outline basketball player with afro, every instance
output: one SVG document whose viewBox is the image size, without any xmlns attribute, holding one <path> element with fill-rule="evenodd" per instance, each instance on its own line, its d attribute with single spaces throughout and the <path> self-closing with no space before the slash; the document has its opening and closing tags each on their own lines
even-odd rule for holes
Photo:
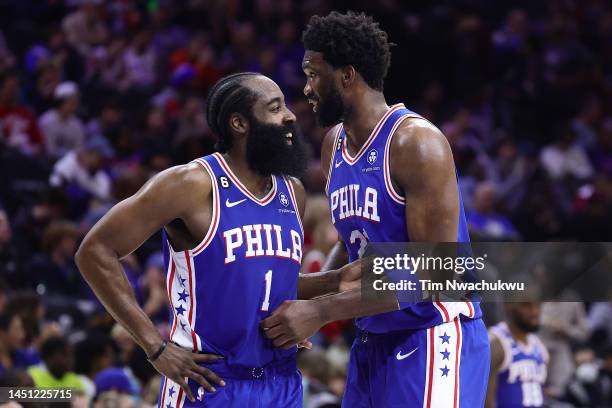
<svg viewBox="0 0 612 408">
<path fill-rule="evenodd" d="M 302 35 L 305 52 L 301 65 L 306 76 L 304 93 L 313 107 L 315 118 L 321 127 L 330 127 L 322 146 L 322 161 L 327 180 L 326 188 L 332 220 L 341 239 L 332 251 L 324 269 L 333 269 L 361 257 L 368 242 L 470 242 L 451 149 L 447 140 L 437 127 L 400 103 L 388 105 L 383 92 L 383 85 L 391 60 L 390 43 L 387 35 L 373 19 L 363 14 L 333 12 L 326 16 L 313 16 Z M 288 300 L 261 324 L 266 334 L 278 347 L 289 347 L 310 336 L 327 322 L 355 317 L 359 331 L 352 347 L 343 407 L 480 407 L 484 405 L 489 367 L 489 343 L 479 304 L 475 299 L 447 303 L 436 296 L 421 302 L 406 302 L 394 296 L 371 299 L 362 296 L 361 288 L 311 300 Z M 415 53 L 400 58 L 422 58 Z M 405 87 L 410 86 L 411 78 L 404 78 Z"/>
</svg>

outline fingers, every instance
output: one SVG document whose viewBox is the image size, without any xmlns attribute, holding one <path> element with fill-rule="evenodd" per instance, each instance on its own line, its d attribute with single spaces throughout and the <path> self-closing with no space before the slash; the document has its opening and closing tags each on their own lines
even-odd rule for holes
<svg viewBox="0 0 612 408">
<path fill-rule="evenodd" d="M 188 375 L 189 377 L 190 378 L 194 380 L 202 386 L 206 391 L 211 392 L 215 392 L 216 390 L 204 377 L 197 372 L 194 370 L 190 371 Z"/>
<path fill-rule="evenodd" d="M 271 339 L 275 339 L 285 333 L 282 326 L 279 325 L 274 327 L 264 330 L 264 334 L 267 338 Z"/>
<path fill-rule="evenodd" d="M 196 366 L 193 370 L 200 374 L 209 380 L 215 383 L 220 386 L 225 386 L 226 384 L 224 380 L 222 379 L 215 373 L 211 370 L 205 367 Z"/>
<path fill-rule="evenodd" d="M 191 402 L 195 402 L 195 399 L 187 382 L 184 378 L 180 378 L 176 380 L 175 381 L 183 390 Z"/>
<path fill-rule="evenodd" d="M 202 354 L 198 353 L 193 353 L 193 359 L 196 363 L 213 361 L 220 360 L 224 359 L 224 356 L 215 354 L 205 353 Z"/>
<path fill-rule="evenodd" d="M 281 323 L 281 319 L 279 315 L 274 315 L 274 314 L 261 321 L 260 326 L 265 330 L 273 327 Z"/>
<path fill-rule="evenodd" d="M 287 344 L 291 342 L 293 343 L 293 345 L 297 344 L 297 340 L 291 336 L 287 335 L 282 335 L 273 340 L 273 343 L 275 347 L 282 347 Z"/>
</svg>

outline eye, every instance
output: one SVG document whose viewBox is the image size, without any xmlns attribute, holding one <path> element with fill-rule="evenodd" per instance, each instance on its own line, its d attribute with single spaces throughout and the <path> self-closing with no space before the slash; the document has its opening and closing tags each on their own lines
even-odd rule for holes
<svg viewBox="0 0 612 408">
<path fill-rule="evenodd" d="M 271 112 L 276 113 L 280 111 L 280 106 L 277 105 L 271 108 Z"/>
</svg>

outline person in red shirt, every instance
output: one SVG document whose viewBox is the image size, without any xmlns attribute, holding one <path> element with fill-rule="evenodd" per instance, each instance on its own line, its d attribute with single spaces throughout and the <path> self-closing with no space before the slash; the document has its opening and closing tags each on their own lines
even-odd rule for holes
<svg viewBox="0 0 612 408">
<path fill-rule="evenodd" d="M 19 87 L 19 79 L 15 71 L 10 71 L 0 75 L 0 139 L 2 143 L 17 149 L 22 153 L 29 155 L 38 153 L 42 151 L 42 136 L 37 124 L 34 114 L 26 107 L 17 103 L 17 99 Z"/>
</svg>

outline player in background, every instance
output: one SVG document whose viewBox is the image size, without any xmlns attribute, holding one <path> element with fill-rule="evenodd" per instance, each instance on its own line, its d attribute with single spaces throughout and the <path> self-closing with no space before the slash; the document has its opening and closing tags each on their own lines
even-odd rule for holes
<svg viewBox="0 0 612 408">
<path fill-rule="evenodd" d="M 534 302 L 510 303 L 505 305 L 506 321 L 497 324 L 489 329 L 491 353 L 491 367 L 485 408 L 507 408 L 540 407 L 544 406 L 543 388 L 547 374 L 548 353 L 545 346 L 535 333 L 539 329 L 541 304 Z"/>
<path fill-rule="evenodd" d="M 332 269 L 360 258 L 368 242 L 468 242 L 469 237 L 450 146 L 442 133 L 433 125 L 401 104 L 389 106 L 383 93 L 383 84 L 390 62 L 390 45 L 386 34 L 373 19 L 362 14 L 333 12 L 325 17 L 313 16 L 302 36 L 305 50 L 302 66 L 307 79 L 304 90 L 320 126 L 333 126 L 324 139 L 322 161 L 327 178 L 327 192 L 332 220 L 342 240 L 332 250 L 325 268 Z M 394 296 L 374 300 L 362 298 L 360 289 L 311 300 L 287 301 L 261 324 L 276 346 L 289 347 L 310 336 L 327 322 L 355 317 L 359 332 L 351 351 L 346 390 L 343 401 L 343 407 L 483 407 L 485 399 L 489 364 L 489 344 L 479 305 L 469 299 L 459 302 L 443 302 L 438 298 L 417 303 L 400 301 Z M 415 53 L 402 58 L 421 58 Z M 410 86 L 411 78 L 405 78 L 406 86 Z"/>
<path fill-rule="evenodd" d="M 303 240 L 301 217 L 304 210 L 305 191 L 296 177 L 305 169 L 305 153 L 302 142 L 295 132 L 295 116 L 286 106 L 283 93 L 271 79 L 257 73 L 239 73 L 219 80 L 209 93 L 207 115 L 209 126 L 219 137 L 219 152 L 164 171 L 154 177 L 136 194 L 113 207 L 87 234 L 76 256 L 77 263 L 84 277 L 112 316 L 127 329 L 163 377 L 158 406 L 165 408 L 190 406 L 225 407 L 300 407 L 302 402 L 301 378 L 296 368 L 295 347 L 285 350 L 275 348 L 260 329 L 259 323 L 286 299 L 296 299 Z M 173 318 L 170 342 L 164 340 L 149 318 L 139 306 L 119 261 L 161 228 L 164 234 L 164 255 L 167 271 L 167 287 Z M 334 292 L 340 289 L 343 275 L 339 271 L 314 275 L 300 284 L 300 289 L 314 295 L 320 292 Z"/>
</svg>

